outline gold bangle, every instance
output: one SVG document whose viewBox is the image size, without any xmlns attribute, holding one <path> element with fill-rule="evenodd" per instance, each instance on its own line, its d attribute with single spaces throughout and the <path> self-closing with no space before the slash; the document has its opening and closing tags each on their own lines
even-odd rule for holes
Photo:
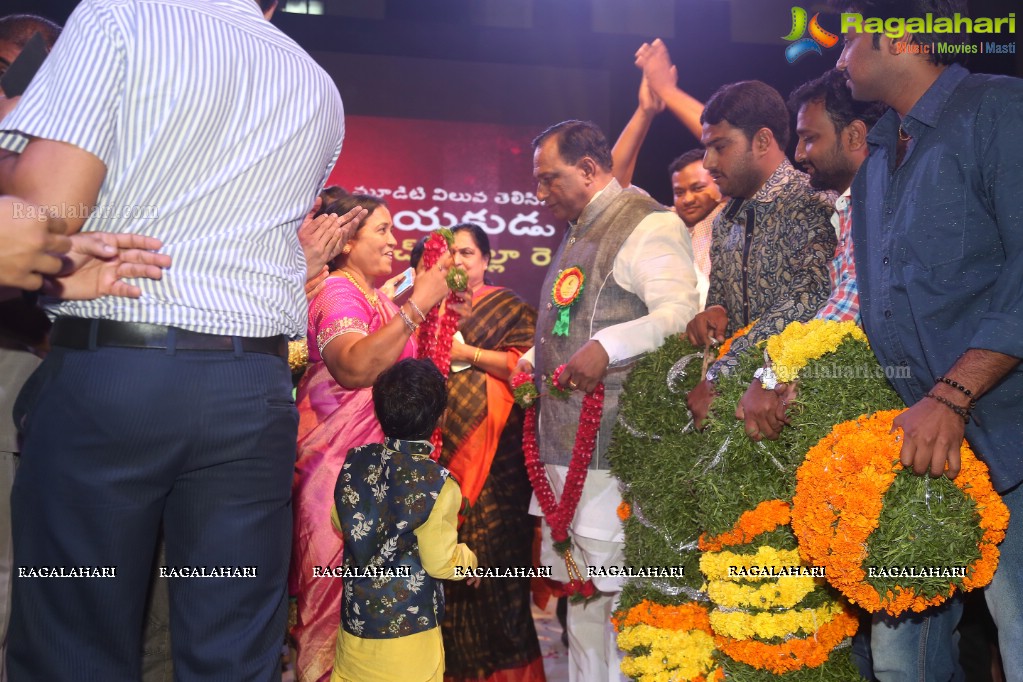
<svg viewBox="0 0 1023 682">
<path fill-rule="evenodd" d="M 476 366 L 479 360 L 480 356 L 482 352 L 482 348 L 477 347 L 471 364 L 475 366 Z"/>
</svg>

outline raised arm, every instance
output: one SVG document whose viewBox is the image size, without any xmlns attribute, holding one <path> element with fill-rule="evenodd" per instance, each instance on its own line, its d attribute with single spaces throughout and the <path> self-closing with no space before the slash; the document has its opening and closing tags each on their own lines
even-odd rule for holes
<svg viewBox="0 0 1023 682">
<path fill-rule="evenodd" d="M 702 125 L 700 121 L 704 106 L 702 102 L 693 97 L 677 86 L 677 71 L 671 60 L 666 46 L 659 38 L 651 43 L 645 43 L 636 51 L 635 65 L 643 70 L 644 76 L 653 92 L 663 101 L 665 105 L 692 134 L 699 140 L 702 133 Z"/>
<path fill-rule="evenodd" d="M 613 168 L 613 175 L 623 187 L 630 186 L 639 152 L 655 116 L 665 109 L 664 102 L 652 91 L 645 76 L 641 81 L 638 94 L 638 106 L 630 120 L 622 131 L 612 150 Z"/>
</svg>

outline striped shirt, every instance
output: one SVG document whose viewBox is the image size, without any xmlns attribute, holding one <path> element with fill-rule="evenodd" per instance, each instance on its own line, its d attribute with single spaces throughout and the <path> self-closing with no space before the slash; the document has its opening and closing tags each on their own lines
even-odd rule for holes
<svg viewBox="0 0 1023 682">
<path fill-rule="evenodd" d="M 138 233 L 159 238 L 174 262 L 160 281 L 136 280 L 142 291 L 141 299 L 106 297 L 93 301 L 61 302 L 54 307 L 58 315 L 172 325 L 199 332 L 255 337 L 276 335 L 303 336 L 306 323 L 305 262 L 296 231 L 338 157 L 344 132 L 343 111 L 336 85 L 304 50 L 264 19 L 255 0 L 83 0 L 77 7 L 54 48 L 17 107 L 3 122 L 0 147 L 21 152 L 30 136 L 70 143 L 97 156 L 106 166 L 106 177 L 83 231 Z M 49 208 L 70 215 L 92 207 L 56 206 Z"/>
</svg>

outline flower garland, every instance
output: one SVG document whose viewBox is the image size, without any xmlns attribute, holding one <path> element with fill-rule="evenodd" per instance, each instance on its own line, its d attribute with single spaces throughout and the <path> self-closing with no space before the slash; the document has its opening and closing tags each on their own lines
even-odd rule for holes
<svg viewBox="0 0 1023 682">
<path fill-rule="evenodd" d="M 771 360 L 774 373 L 780 383 L 788 383 L 795 380 L 808 361 L 822 357 L 826 353 L 834 351 L 847 336 L 866 342 L 866 336 L 856 323 L 851 321 L 839 322 L 821 319 L 815 319 L 805 322 L 792 322 L 780 333 L 769 338 L 767 342 L 767 353 Z"/>
<path fill-rule="evenodd" d="M 733 659 L 762 670 L 767 670 L 776 674 L 782 674 L 806 668 L 816 667 L 825 663 L 834 649 L 845 639 L 855 634 L 858 626 L 858 618 L 843 610 L 809 637 L 789 639 L 781 643 L 775 644 L 749 639 L 736 639 L 720 636 L 715 637 L 715 644 L 721 652 Z"/>
<path fill-rule="evenodd" d="M 657 629 L 648 625 L 636 625 L 628 628 L 618 635 L 617 644 L 623 651 L 631 651 L 638 649 L 649 653 L 633 653 L 622 658 L 620 669 L 622 673 L 642 682 L 664 680 L 707 680 L 705 676 L 713 670 L 715 645 L 713 634 L 700 630 L 682 631 Z"/>
<path fill-rule="evenodd" d="M 791 608 L 800 602 L 816 588 L 822 579 L 809 576 L 796 576 L 756 586 L 736 583 L 732 580 L 711 580 L 707 582 L 706 592 L 711 601 L 719 607 L 732 609 L 752 607 L 761 609 L 778 608 Z"/>
<path fill-rule="evenodd" d="M 451 363 L 451 348 L 460 315 L 453 305 L 460 301 L 454 292 L 464 290 L 467 284 L 465 272 L 462 268 L 453 267 L 447 274 L 446 280 L 452 291 L 447 295 L 443 317 L 438 304 L 430 309 L 419 328 L 417 358 L 430 358 L 446 379 L 450 375 Z M 449 253 L 454 239 L 452 231 L 445 228 L 431 233 L 425 245 L 422 258 L 425 269 L 432 268 L 441 258 Z M 442 429 L 438 425 L 431 437 L 431 442 L 434 446 L 434 456 L 439 457 L 443 447 Z"/>
<path fill-rule="evenodd" d="M 719 348 L 718 354 L 716 360 L 722 359 L 731 349 L 731 347 L 735 340 L 746 335 L 751 330 L 758 320 L 754 320 L 754 321 L 738 330 L 724 341 Z"/>
<path fill-rule="evenodd" d="M 722 580 L 735 577 L 734 571 L 743 570 L 747 573 L 741 577 L 750 581 L 778 579 L 777 572 L 802 566 L 798 550 L 781 550 L 766 546 L 760 546 L 754 554 L 740 554 L 727 551 L 705 553 L 700 558 L 700 569 L 708 580 Z M 750 569 L 761 570 L 762 575 L 749 575 Z M 775 574 L 770 574 L 773 569 Z"/>
<path fill-rule="evenodd" d="M 710 622 L 706 608 L 696 603 L 688 603 L 680 605 L 663 605 L 648 600 L 644 600 L 629 609 L 616 612 L 612 617 L 612 622 L 617 632 L 621 632 L 628 627 L 641 624 L 649 625 L 657 628 L 673 630 L 700 630 L 711 632 Z"/>
<path fill-rule="evenodd" d="M 790 505 L 782 500 L 769 500 L 760 503 L 756 508 L 742 513 L 732 530 L 713 537 L 707 537 L 705 533 L 700 536 L 698 543 L 699 549 L 703 551 L 718 551 L 728 546 L 747 544 L 760 534 L 772 531 L 781 526 L 787 525 L 790 521 Z"/>
<path fill-rule="evenodd" d="M 568 591 L 570 597 L 589 598 L 595 594 L 595 588 L 591 580 L 583 581 L 583 577 L 571 556 L 571 541 L 569 529 L 577 508 L 595 446 L 603 411 L 604 397 L 604 386 L 601 382 L 592 392 L 584 396 L 573 449 L 567 475 L 560 502 L 556 498 L 539 455 L 536 431 L 536 413 L 535 396 L 526 391 L 520 393 L 530 395 L 530 404 L 526 409 L 523 428 L 523 449 L 528 477 L 551 531 L 555 549 L 565 558 L 570 580 Z M 529 374 L 521 373 L 512 378 L 511 385 L 515 391 L 534 380 Z M 562 365 L 553 372 L 552 381 L 556 386 L 566 365 Z"/>
<path fill-rule="evenodd" d="M 891 433 L 892 421 L 902 410 L 890 410 L 838 424 L 807 453 L 806 461 L 797 472 L 797 488 L 793 502 L 792 523 L 804 560 L 825 567 L 828 581 L 853 602 L 874 613 L 882 609 L 895 616 L 907 610 L 920 611 L 944 601 L 957 590 L 970 590 L 990 583 L 1000 555 L 996 546 L 1004 537 L 1009 512 L 989 481 L 986 465 L 979 461 L 965 442 L 960 449 L 962 468 L 952 485 L 939 479 L 904 479 L 940 490 L 939 485 L 959 491 L 974 502 L 979 521 L 963 521 L 963 517 L 940 518 L 955 506 L 950 501 L 924 510 L 933 523 L 932 534 L 941 533 L 934 541 L 935 555 L 900 563 L 912 566 L 967 566 L 965 577 L 940 577 L 930 583 L 932 590 L 925 591 L 920 580 L 909 586 L 896 583 L 886 589 L 878 585 L 890 584 L 869 577 L 864 567 L 870 558 L 870 539 L 878 529 L 884 510 L 908 505 L 913 499 L 888 499 L 897 478 L 914 476 L 899 463 L 901 435 Z M 878 552 L 888 566 L 898 566 L 900 554 L 927 540 L 916 535 L 902 538 L 891 547 Z M 968 539 L 980 533 L 979 541 L 970 544 L 974 551 L 955 556 L 945 538 L 959 535 Z M 979 529 L 970 530 L 971 523 L 978 523 Z"/>
<path fill-rule="evenodd" d="M 845 611 L 845 607 L 835 601 L 816 608 L 798 609 L 789 609 L 777 612 L 766 611 L 751 613 L 740 610 L 729 611 L 715 610 L 711 612 L 709 617 L 713 631 L 720 636 L 737 640 L 754 638 L 769 639 L 782 638 L 799 633 L 811 635 L 839 614 Z"/>
<path fill-rule="evenodd" d="M 679 605 L 663 605 L 645 600 L 630 609 L 616 613 L 612 620 L 618 635 L 617 642 L 622 651 L 633 652 L 638 648 L 643 653 L 631 653 L 622 660 L 621 672 L 643 682 L 665 679 L 696 682 L 723 679 L 723 671 L 719 668 L 713 669 L 714 640 L 707 611 L 704 607 L 694 603 Z"/>
</svg>

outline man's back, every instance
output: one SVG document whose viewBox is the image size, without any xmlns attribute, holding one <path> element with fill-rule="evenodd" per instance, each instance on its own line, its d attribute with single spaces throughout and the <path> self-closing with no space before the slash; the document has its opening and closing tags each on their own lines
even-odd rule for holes
<svg viewBox="0 0 1023 682">
<path fill-rule="evenodd" d="M 143 281 L 141 300 L 115 299 L 60 304 L 59 314 L 169 324 L 208 333 L 266 336 L 283 333 L 300 335 L 304 328 L 304 268 L 296 228 L 338 154 L 343 133 L 342 106 L 335 85 L 304 51 L 265 20 L 253 0 L 128 0 L 84 0 L 74 12 L 65 32 L 6 126 L 29 135 L 68 142 L 94 154 L 105 163 L 107 172 L 93 216 L 82 229 L 140 233 L 160 238 L 175 264 L 160 281 Z"/>
</svg>

